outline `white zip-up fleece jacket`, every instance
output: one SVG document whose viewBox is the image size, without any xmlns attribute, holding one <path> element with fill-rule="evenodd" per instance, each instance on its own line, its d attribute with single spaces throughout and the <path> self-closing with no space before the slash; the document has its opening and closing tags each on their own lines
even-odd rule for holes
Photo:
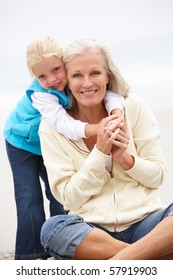
<svg viewBox="0 0 173 280">
<path fill-rule="evenodd" d="M 159 197 L 158 190 L 163 180 L 166 169 L 166 164 L 162 152 L 160 141 L 160 131 L 153 115 L 145 103 L 132 93 L 126 100 L 125 117 L 127 129 L 130 138 L 130 142 L 127 151 L 135 157 L 135 165 L 129 171 L 124 171 L 111 157 L 99 151 L 96 147 L 90 152 L 82 140 L 73 141 L 58 133 L 49 126 L 43 118 L 39 131 L 43 156 L 47 171 L 52 192 L 56 199 L 62 203 L 70 215 L 80 215 L 86 222 L 95 223 L 110 231 L 121 231 L 127 228 L 134 223 L 142 219 L 150 213 L 156 210 L 164 208 Z M 107 171 L 111 167 L 111 171 Z"/>
</svg>

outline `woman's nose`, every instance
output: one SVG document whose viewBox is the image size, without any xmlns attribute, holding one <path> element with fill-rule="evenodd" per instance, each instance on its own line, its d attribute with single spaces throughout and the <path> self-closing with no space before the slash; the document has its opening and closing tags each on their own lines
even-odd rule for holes
<svg viewBox="0 0 173 280">
<path fill-rule="evenodd" d="M 83 82 L 83 86 L 86 87 L 91 87 L 93 84 L 92 80 L 89 78 L 85 78 Z"/>
</svg>

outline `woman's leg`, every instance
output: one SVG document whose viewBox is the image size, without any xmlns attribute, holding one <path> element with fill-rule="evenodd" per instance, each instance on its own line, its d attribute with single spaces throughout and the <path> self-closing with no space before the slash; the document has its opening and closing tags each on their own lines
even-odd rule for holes
<svg viewBox="0 0 173 280">
<path fill-rule="evenodd" d="M 102 259 L 103 260 L 111 258 L 117 252 L 127 246 L 132 246 L 125 243 L 117 240 L 112 237 L 107 233 L 100 229 L 94 227 L 90 225 L 83 221 L 83 219 L 78 216 L 62 215 L 52 217 L 45 222 L 42 228 L 41 233 L 41 240 L 44 247 L 46 251 L 56 259 L 81 259 L 87 260 L 91 259 L 98 260 Z"/>
<path fill-rule="evenodd" d="M 105 260 L 109 259 L 116 254 L 121 250 L 132 245 L 130 245 L 126 243 L 115 239 L 109 235 L 109 234 L 102 230 L 97 228 L 93 228 L 93 229 L 77 247 L 75 252 L 74 259 L 79 260 Z"/>
<path fill-rule="evenodd" d="M 104 239 L 104 243 L 101 248 L 108 248 L 109 253 L 112 252 L 114 256 L 109 259 L 123 259 L 127 260 L 138 259 L 146 259 L 148 260 L 153 259 L 168 260 L 173 259 L 173 203 L 169 205 L 169 206 L 162 210 L 154 212 L 149 215 L 143 220 L 135 224 L 131 227 L 124 231 L 119 233 L 108 233 L 114 238 L 115 242 L 107 237 Z M 105 236 L 105 231 L 99 232 L 95 229 L 85 238 L 83 242 L 77 247 L 75 256 L 78 258 L 83 258 L 88 250 L 88 248 L 86 252 L 86 247 L 90 247 L 90 243 L 93 246 L 99 242 L 101 237 L 101 243 L 104 234 Z M 105 255 L 105 252 L 102 256 L 102 250 L 99 252 L 97 247 L 96 254 L 97 252 L 102 260 Z M 119 238 L 123 242 L 117 242 Z M 127 243 L 133 244 L 129 246 L 127 247 Z M 79 257 L 77 254 L 79 251 Z M 83 251 L 85 253 L 82 255 Z M 95 257 L 97 258 L 97 254 Z"/>
<path fill-rule="evenodd" d="M 144 236 L 145 226 L 143 223 L 137 223 L 137 228 L 140 227 L 139 231 L 143 230 L 137 236 L 141 236 L 139 240 L 131 244 L 117 240 L 116 238 L 112 237 L 102 229 L 95 228 L 91 225 L 84 222 L 83 219 L 77 216 L 62 215 L 51 218 L 44 223 L 41 234 L 42 243 L 48 253 L 57 259 L 93 259 L 95 260 L 100 259 L 135 260 L 169 259 L 173 259 L 173 216 L 170 215 L 162 217 L 160 222 L 152 227 L 154 228 Z M 148 222 L 148 216 L 144 222 Z M 155 222 L 159 221 L 156 217 Z M 153 226 L 150 223 L 149 228 Z M 132 237 L 134 232 L 132 228 Z M 153 215 L 152 220 L 153 222 Z"/>
<path fill-rule="evenodd" d="M 89 233 L 81 243 L 77 246 L 74 258 L 77 259 L 91 259 L 91 258 L 95 260 L 99 259 L 104 260 L 102 259 L 131 260 L 173 260 L 173 216 L 168 216 L 161 221 L 154 229 L 145 236 L 139 240 L 130 245 L 124 242 L 117 240 L 113 238 L 108 234 L 102 230 L 95 228 Z"/>
<path fill-rule="evenodd" d="M 15 148 L 7 142 L 6 144 L 7 152 L 13 175 L 14 186 L 15 192 L 15 198 L 17 210 L 17 229 L 16 240 L 15 259 L 27 260 L 31 259 L 42 258 L 47 258 L 48 255 L 46 254 L 42 245 L 40 241 L 40 231 L 43 224 L 45 220 L 45 216 L 43 202 L 42 191 L 40 183 L 39 174 L 39 164 L 40 156 L 38 156 L 23 150 Z"/>
<path fill-rule="evenodd" d="M 162 260 L 166 259 L 168 260 L 173 259 L 173 203 L 164 210 L 153 213 L 139 223 L 137 223 L 136 232 L 134 233 L 132 242 L 135 241 L 131 246 L 127 248 L 122 250 L 118 253 L 114 255 L 112 259 L 116 259 L 120 260 L 124 259 L 129 260 L 135 259 L 141 260 L 139 259 L 147 260 L 158 259 Z M 144 231 L 146 233 L 144 236 Z"/>
</svg>

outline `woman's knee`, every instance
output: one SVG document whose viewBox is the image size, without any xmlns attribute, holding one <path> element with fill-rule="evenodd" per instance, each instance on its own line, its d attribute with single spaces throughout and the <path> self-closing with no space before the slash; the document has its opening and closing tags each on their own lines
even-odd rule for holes
<svg viewBox="0 0 173 280">
<path fill-rule="evenodd" d="M 65 215 L 57 215 L 55 216 L 54 216 L 45 221 L 42 227 L 41 232 L 41 242 L 45 249 L 49 244 L 49 239 L 51 239 L 52 235 L 56 229 L 58 229 L 61 224 L 61 222 L 62 224 L 65 218 L 63 216 Z"/>
<path fill-rule="evenodd" d="M 44 224 L 41 231 L 41 242 L 46 252 L 58 259 L 73 259 L 74 257 L 76 248 L 86 236 L 89 232 L 90 233 L 93 228 L 92 226 L 84 222 L 82 218 L 78 216 L 62 215 L 57 215 L 59 216 L 54 216 L 48 219 Z"/>
</svg>

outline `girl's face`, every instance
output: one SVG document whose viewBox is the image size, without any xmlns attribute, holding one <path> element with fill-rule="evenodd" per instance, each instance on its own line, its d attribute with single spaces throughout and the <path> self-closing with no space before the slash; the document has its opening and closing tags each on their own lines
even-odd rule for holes
<svg viewBox="0 0 173 280">
<path fill-rule="evenodd" d="M 60 91 L 63 91 L 67 83 L 67 78 L 66 71 L 64 66 L 64 62 L 60 59 L 55 56 L 52 56 L 48 58 L 45 58 L 37 64 L 35 64 L 32 68 L 33 73 L 35 77 L 39 82 L 41 86 L 45 89 L 53 88 Z"/>
<path fill-rule="evenodd" d="M 109 80 L 105 67 L 104 59 L 101 53 L 97 51 L 92 51 L 90 50 L 85 53 L 77 56 L 67 63 L 67 74 L 69 87 L 71 90 L 79 105 L 80 104 L 87 107 L 93 107 L 101 103 L 105 95 L 106 91 L 106 87 Z"/>
</svg>

